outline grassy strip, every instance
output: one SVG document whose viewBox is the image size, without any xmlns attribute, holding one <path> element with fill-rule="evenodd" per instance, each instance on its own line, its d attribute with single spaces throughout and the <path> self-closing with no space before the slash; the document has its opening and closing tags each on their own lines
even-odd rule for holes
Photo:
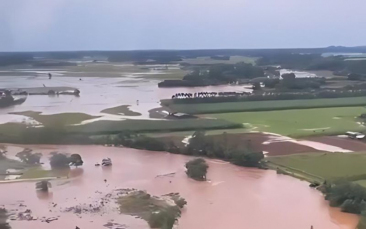
<svg viewBox="0 0 366 229">
<path fill-rule="evenodd" d="M 176 112 L 180 112 L 192 114 L 199 114 L 222 113 L 236 112 L 253 111 L 268 111 L 277 110 L 300 109 L 320 108 L 337 107 L 344 107 L 361 106 L 366 105 L 366 97 L 351 97 L 347 98 L 318 99 L 290 100 L 259 101 L 239 102 L 211 103 L 187 104 L 169 104 L 161 102 L 166 105 L 172 110 Z"/>
<path fill-rule="evenodd" d="M 48 115 L 42 115 L 41 112 L 29 111 L 26 111 L 22 112 L 14 112 L 10 114 L 14 114 L 26 116 L 32 118 L 38 122 L 42 123 L 45 126 L 61 126 L 77 124 L 82 122 L 83 121 L 90 119 L 98 118 L 100 116 L 93 116 L 83 113 L 64 113 Z"/>
<path fill-rule="evenodd" d="M 52 171 L 48 170 L 44 170 L 38 167 L 33 167 L 35 168 L 30 168 L 24 171 L 24 172 L 20 179 L 33 179 L 40 178 L 51 177 L 53 176 Z"/>
<path fill-rule="evenodd" d="M 321 183 L 325 180 L 321 177 L 319 177 L 315 175 L 307 173 L 308 172 L 298 170 L 298 169 L 293 168 L 280 165 L 270 161 L 266 161 L 266 166 L 270 169 L 276 170 L 278 172 L 277 173 L 291 176 L 301 180 L 304 180 L 310 183 L 317 182 Z"/>
</svg>

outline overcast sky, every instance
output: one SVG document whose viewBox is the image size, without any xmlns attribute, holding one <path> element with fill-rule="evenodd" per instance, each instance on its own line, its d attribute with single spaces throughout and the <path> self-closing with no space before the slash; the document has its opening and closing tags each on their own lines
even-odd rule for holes
<svg viewBox="0 0 366 229">
<path fill-rule="evenodd" d="M 366 45 L 366 0 L 0 0 L 0 51 L 98 50 L 172 49 L 246 48 L 280 48 L 303 47 L 323 47 L 333 45 L 355 46 Z"/>
</svg>

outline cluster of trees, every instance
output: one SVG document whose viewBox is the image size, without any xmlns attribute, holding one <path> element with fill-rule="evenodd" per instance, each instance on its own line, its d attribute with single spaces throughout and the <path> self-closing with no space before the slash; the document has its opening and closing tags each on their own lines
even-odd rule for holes
<svg viewBox="0 0 366 229">
<path fill-rule="evenodd" d="M 329 201 L 330 205 L 334 207 L 339 207 L 345 212 L 356 214 L 360 214 L 366 210 L 366 189 L 358 184 L 351 182 L 342 182 L 338 183 L 332 184 L 327 184 L 323 185 L 322 190 L 325 195 L 325 199 Z"/>
<path fill-rule="evenodd" d="M 321 55 L 319 54 L 309 54 L 287 53 L 268 53 L 266 54 L 265 54 L 260 58 L 256 61 L 256 64 L 261 66 L 270 65 L 279 65 L 283 67 L 283 68 L 296 69 L 303 69 L 309 66 L 317 60 L 322 59 Z"/>
<path fill-rule="evenodd" d="M 335 183 L 331 183 L 323 182 L 325 183 L 317 188 L 324 193 L 325 199 L 329 201 L 329 204 L 333 207 L 339 207 L 344 212 L 356 214 L 360 215 L 360 219 L 357 228 L 360 229 L 366 229 L 366 189 L 360 185 L 351 181 L 336 181 Z"/>
<path fill-rule="evenodd" d="M 244 145 L 237 145 L 231 144 L 228 140 L 226 132 L 221 135 L 214 138 L 210 136 L 206 136 L 204 131 L 196 131 L 189 140 L 189 142 L 185 148 L 181 149 L 181 153 L 188 155 L 199 156 L 204 156 L 208 157 L 217 158 L 229 161 L 234 164 L 242 166 L 253 167 L 261 167 L 261 161 L 264 157 L 263 152 L 254 151 L 250 146 L 250 144 Z"/>
<path fill-rule="evenodd" d="M 51 152 L 50 162 L 51 168 L 56 169 L 64 168 L 68 168 L 70 166 L 81 166 L 83 163 L 83 161 L 80 155 L 78 154 L 73 154 L 69 156 L 68 155 L 56 152 Z"/>
<path fill-rule="evenodd" d="M 289 90 L 293 90 L 314 89 L 318 89 L 327 82 L 325 78 L 296 78 L 295 74 L 293 73 L 288 73 L 286 74 L 282 74 L 281 77 L 283 78 L 282 80 L 278 79 L 267 79 L 263 81 L 265 87 L 270 88 L 275 88 L 281 90 L 285 89 Z"/>
<path fill-rule="evenodd" d="M 17 157 L 24 163 L 28 164 L 29 165 L 36 165 L 40 164 L 40 160 L 42 156 L 42 154 L 40 153 L 33 153 L 33 150 L 27 148 L 22 151 L 17 153 L 16 156 Z"/>
<path fill-rule="evenodd" d="M 142 149 L 154 151 L 165 151 L 166 147 L 165 143 L 155 138 L 153 138 L 133 132 L 129 131 L 124 131 L 115 136 L 107 136 L 103 139 L 100 140 L 100 142 L 105 144 L 122 145 L 126 147 L 138 149 Z"/>
<path fill-rule="evenodd" d="M 209 167 L 204 159 L 200 158 L 199 158 L 188 161 L 185 165 L 186 169 L 186 174 L 191 178 L 199 181 L 203 181 L 206 180 L 206 176 L 208 167 Z"/>
<path fill-rule="evenodd" d="M 246 80 L 260 77 L 264 77 L 264 70 L 260 67 L 255 66 L 242 62 L 234 64 L 220 64 L 210 65 L 207 69 L 207 67 L 201 68 L 196 68 L 190 73 L 184 76 L 183 80 L 166 80 L 158 84 L 159 87 L 170 87 L 187 86 L 185 87 L 194 86 L 204 86 L 231 83 L 237 82 L 242 80 Z"/>
<path fill-rule="evenodd" d="M 118 145 L 122 145 L 126 147 L 156 151 L 167 151 L 172 153 L 196 156 L 201 157 L 206 157 L 217 158 L 229 161 L 236 165 L 252 167 L 261 167 L 261 161 L 264 157 L 263 152 L 254 151 L 249 145 L 250 144 L 244 145 L 243 144 L 235 145 L 230 143 L 225 133 L 214 138 L 211 136 L 206 136 L 205 131 L 196 131 L 189 140 L 188 145 L 177 145 L 172 141 L 164 141 L 157 138 L 153 138 L 135 133 L 131 132 L 123 132 L 114 137 L 109 136 L 99 140 L 99 143 Z"/>
</svg>

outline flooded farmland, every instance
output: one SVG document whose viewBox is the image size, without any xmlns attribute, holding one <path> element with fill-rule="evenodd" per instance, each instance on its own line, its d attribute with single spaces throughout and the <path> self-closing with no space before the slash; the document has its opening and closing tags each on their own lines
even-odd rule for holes
<svg viewBox="0 0 366 229">
<path fill-rule="evenodd" d="M 150 227 L 144 220 L 131 216 L 119 214 L 117 202 L 111 196 L 116 190 L 133 188 L 146 191 L 153 195 L 160 196 L 170 193 L 178 193 L 189 202 L 184 209 L 176 227 L 180 229 L 207 229 L 238 228 L 260 229 L 264 228 L 285 229 L 301 228 L 352 229 L 357 225 L 358 216 L 344 213 L 338 209 L 329 207 L 320 192 L 308 187 L 308 183 L 283 175 L 278 175 L 275 171 L 239 167 L 220 160 L 207 160 L 209 165 L 208 182 L 198 182 L 186 177 L 184 164 L 191 158 L 185 156 L 166 153 L 115 147 L 91 146 L 56 146 L 50 145 L 36 146 L 21 146 L 7 145 L 8 157 L 15 160 L 15 154 L 25 147 L 31 148 L 43 154 L 42 160 L 44 169 L 50 169 L 49 162 L 50 152 L 56 151 L 71 154 L 80 154 L 85 162 L 83 166 L 58 173 L 54 170 L 54 175 L 60 178 L 51 180 L 52 187 L 48 194 L 35 191 L 35 180 L 12 182 L 0 180 L 0 207 L 5 207 L 10 213 L 9 222 L 13 229 L 34 228 L 45 229 L 52 228 L 56 229 L 73 228 L 145 229 Z M 86 72 L 81 76 L 70 71 L 54 69 L 51 81 L 46 75 L 49 71 L 42 69 L 35 71 L 30 69 L 15 77 L 2 74 L 0 81 L 3 88 L 52 88 L 69 89 L 78 88 L 81 92 L 80 97 L 65 95 L 54 96 L 42 95 L 30 95 L 22 105 L 0 109 L 0 123 L 24 121 L 28 117 L 9 113 L 27 111 L 42 112 L 42 114 L 55 114 L 69 112 L 80 112 L 98 117 L 81 123 L 99 120 L 130 119 L 150 119 L 149 110 L 160 107 L 160 100 L 169 98 L 176 93 L 244 91 L 244 85 L 232 85 L 186 88 L 158 88 L 157 83 L 161 81 L 153 76 L 162 73 L 161 69 L 134 73 L 96 75 L 90 78 Z M 325 150 L 326 142 L 320 145 L 309 141 L 297 141 L 279 136 L 264 136 L 252 133 L 252 144 L 267 152 L 267 156 L 284 155 L 288 153 L 284 148 L 291 149 L 291 153 Z M 121 106 L 129 106 L 130 111 L 141 114 L 134 116 L 117 115 L 102 113 L 104 109 Z M 104 158 L 111 158 L 114 163 L 111 167 L 94 166 Z M 31 212 L 32 220 L 20 219 L 18 213 Z M 75 214 L 73 209 L 89 209 Z M 338 151 L 342 146 L 330 148 Z"/>
<path fill-rule="evenodd" d="M 16 76 L 17 80 L 14 80 L 14 76 L 0 76 L 0 83 L 2 88 L 19 88 L 23 89 L 48 87 L 52 89 L 55 88 L 63 89 L 78 88 L 81 92 L 80 97 L 65 95 L 54 96 L 40 95 L 30 95 L 24 103 L 20 106 L 13 106 L 0 110 L 0 123 L 11 122 L 20 122 L 26 118 L 25 116 L 8 114 L 14 112 L 35 111 L 44 114 L 52 114 L 70 112 L 81 112 L 92 115 L 105 116 L 105 119 L 120 119 L 122 118 L 149 119 L 149 110 L 160 107 L 160 99 L 169 99 L 174 94 L 178 92 L 185 93 L 191 93 L 205 91 L 223 92 L 228 91 L 244 91 L 243 86 L 235 85 L 228 85 L 187 88 L 158 88 L 157 84 L 161 81 L 148 77 L 158 73 L 147 72 L 143 74 L 130 74 L 111 77 L 83 77 L 69 76 L 71 73 L 67 76 L 61 76 L 55 75 L 50 81 L 46 75 L 26 76 Z M 119 117 L 107 115 L 100 112 L 104 109 L 119 106 L 121 105 L 130 105 L 130 110 L 141 113 L 141 116 L 133 117 L 127 116 Z"/>
<path fill-rule="evenodd" d="M 147 223 L 142 220 L 129 216 L 119 214 L 112 201 L 100 211 L 75 214 L 64 210 L 71 207 L 98 203 L 104 196 L 116 189 L 125 188 L 132 188 L 144 190 L 154 195 L 161 195 L 178 191 L 188 202 L 177 225 L 178 229 L 195 229 L 250 228 L 254 229 L 265 228 L 283 229 L 304 228 L 351 229 L 355 228 L 358 220 L 357 216 L 340 212 L 339 208 L 331 208 L 319 192 L 308 187 L 308 183 L 283 175 L 279 175 L 274 171 L 239 167 L 219 160 L 208 160 L 209 168 L 207 176 L 208 182 L 197 182 L 186 177 L 184 163 L 190 159 L 185 156 L 159 152 L 151 152 L 126 148 L 95 146 L 44 146 L 8 146 L 9 156 L 13 155 L 24 147 L 28 147 L 43 154 L 42 161 L 47 165 L 50 151 L 81 154 L 85 164 L 78 168 L 72 168 L 68 174 L 68 179 L 57 179 L 51 181 L 52 187 L 48 195 L 37 195 L 34 182 L 0 183 L 0 204 L 12 211 L 30 209 L 33 216 L 39 219 L 43 217 L 50 218 L 54 217 L 58 219 L 48 223 L 40 220 L 26 221 L 15 220 L 10 222 L 13 229 L 32 228 L 46 229 L 51 227 L 55 229 L 74 228 L 101 228 L 109 222 L 115 223 L 123 228 L 148 228 Z M 112 167 L 96 167 L 95 164 L 108 157 L 114 161 Z"/>
</svg>

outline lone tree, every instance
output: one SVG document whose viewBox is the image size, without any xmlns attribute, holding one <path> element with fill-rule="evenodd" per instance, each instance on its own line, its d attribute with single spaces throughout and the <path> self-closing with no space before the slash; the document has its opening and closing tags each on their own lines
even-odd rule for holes
<svg viewBox="0 0 366 229">
<path fill-rule="evenodd" d="M 260 167 L 261 160 L 265 157 L 264 156 L 263 152 L 254 152 L 249 149 L 236 149 L 231 152 L 231 163 L 235 164 L 236 165 L 248 167 Z"/>
<path fill-rule="evenodd" d="M 191 178 L 199 181 L 203 181 L 206 180 L 206 176 L 208 167 L 209 167 L 205 161 L 205 160 L 201 158 L 196 158 L 198 159 L 194 159 L 186 163 L 185 167 L 187 168 L 186 174 Z"/>
<path fill-rule="evenodd" d="M 83 165 L 83 161 L 80 155 L 78 154 L 72 154 L 69 158 L 69 164 L 78 167 L 76 166 L 80 166 Z"/>
<path fill-rule="evenodd" d="M 41 153 L 31 153 L 34 152 L 30 149 L 24 149 L 24 150 L 16 154 L 16 158 L 17 157 L 23 162 L 27 164 L 32 165 L 40 164 L 40 159 L 42 155 Z"/>
</svg>

